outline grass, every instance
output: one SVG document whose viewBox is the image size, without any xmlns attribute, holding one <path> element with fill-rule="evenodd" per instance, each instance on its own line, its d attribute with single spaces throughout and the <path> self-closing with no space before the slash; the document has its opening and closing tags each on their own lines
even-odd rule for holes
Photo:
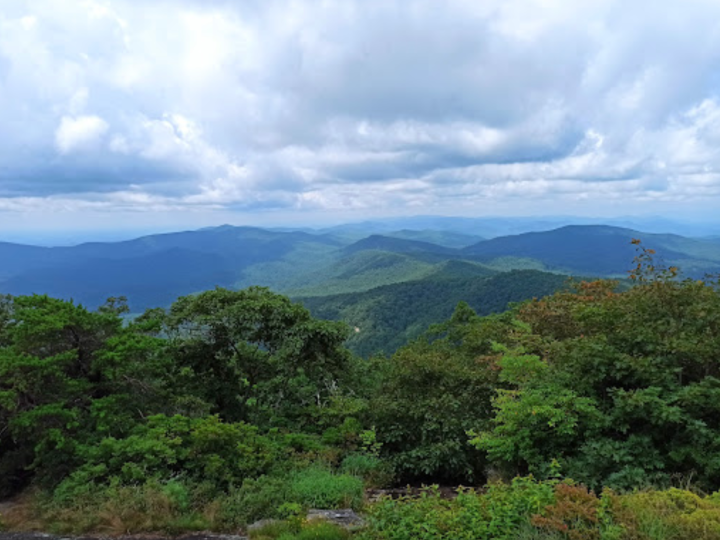
<svg viewBox="0 0 720 540">
<path fill-rule="evenodd" d="M 295 474 L 290 485 L 291 496 L 295 500 L 311 508 L 329 509 L 348 508 L 358 509 L 362 506 L 364 491 L 363 483 L 360 478 L 346 474 L 337 474 L 325 468 L 314 466 L 301 471 Z"/>
<path fill-rule="evenodd" d="M 351 533 L 344 529 L 330 523 L 315 520 L 308 522 L 301 522 L 297 520 L 290 520 L 286 521 L 273 522 L 249 533 L 250 540 L 346 540 L 351 538 Z"/>
</svg>

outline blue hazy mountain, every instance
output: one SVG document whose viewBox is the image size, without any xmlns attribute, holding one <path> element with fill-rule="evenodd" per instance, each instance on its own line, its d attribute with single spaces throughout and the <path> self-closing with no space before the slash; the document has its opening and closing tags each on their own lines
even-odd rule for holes
<svg viewBox="0 0 720 540">
<path fill-rule="evenodd" d="M 564 227 L 550 231 L 536 232 L 500 237 L 480 242 L 461 250 L 464 257 L 491 264 L 494 259 L 511 257 L 537 260 L 548 270 L 599 276 L 624 275 L 631 267 L 638 248 L 631 243 L 632 239 L 640 239 L 645 247 L 655 249 L 659 259 L 669 265 L 678 265 L 688 275 L 717 270 L 720 266 L 720 251 L 718 244 L 707 240 L 694 239 L 671 234 L 651 234 L 623 228 L 604 226 L 576 226 Z"/>
<path fill-rule="evenodd" d="M 94 242 L 71 247 L 40 247 L 0 242 L 0 293 L 19 294 L 46 293 L 96 306 L 110 296 L 128 295 L 133 310 L 167 304 L 178 296 L 218 286 L 239 287 L 262 285 L 296 296 L 315 296 L 368 291 L 377 287 L 424 279 L 460 271 L 488 275 L 501 271 L 532 269 L 585 276 L 625 276 L 637 249 L 629 241 L 639 237 L 645 247 L 657 249 L 659 259 L 679 267 L 691 278 L 720 270 L 720 242 L 712 239 L 695 239 L 673 234 L 655 234 L 604 225 L 574 225 L 543 231 L 502 236 L 476 242 L 466 247 L 455 247 L 427 241 L 434 237 L 439 241 L 443 238 L 462 244 L 475 236 L 462 233 L 428 229 L 431 224 L 472 224 L 478 221 L 465 218 L 413 218 L 423 228 L 416 231 L 396 227 L 413 220 L 395 220 L 389 224 L 393 230 L 386 235 L 368 231 L 358 240 L 342 234 L 226 226 L 183 232 L 152 235 L 122 242 Z"/>
</svg>

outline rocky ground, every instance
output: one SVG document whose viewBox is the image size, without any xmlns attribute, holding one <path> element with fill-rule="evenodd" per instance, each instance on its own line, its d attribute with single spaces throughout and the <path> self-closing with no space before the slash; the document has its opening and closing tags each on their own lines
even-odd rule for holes
<svg viewBox="0 0 720 540">
<path fill-rule="evenodd" d="M 154 535 L 135 535 L 115 537 L 91 536 L 74 537 L 60 536 L 38 533 L 21 533 L 0 532 L 0 540 L 103 540 L 111 538 L 114 540 L 166 540 L 165 537 Z M 206 534 L 200 533 L 194 533 L 173 538 L 175 540 L 247 540 L 246 536 Z"/>
<path fill-rule="evenodd" d="M 121 540 L 168 540 L 163 535 L 147 534 L 117 536 L 87 535 L 75 537 L 69 536 L 62 536 L 30 532 L 0 532 L 0 540 Z M 311 520 L 315 519 L 324 520 L 346 528 L 353 528 L 362 525 L 363 521 L 361 517 L 352 510 L 348 509 L 338 510 L 321 510 L 313 509 L 308 512 L 307 519 Z M 175 537 L 171 540 L 248 540 L 247 536 L 213 534 L 209 533 L 191 533 Z M 261 527 L 276 520 L 262 520 L 249 526 L 248 530 Z M 12 502 L 0 503 L 0 515 L 12 507 Z"/>
</svg>

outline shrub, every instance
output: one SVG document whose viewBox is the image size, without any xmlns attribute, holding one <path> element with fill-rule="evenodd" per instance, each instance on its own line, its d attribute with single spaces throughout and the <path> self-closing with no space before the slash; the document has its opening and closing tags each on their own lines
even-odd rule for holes
<svg viewBox="0 0 720 540">
<path fill-rule="evenodd" d="M 460 491 L 454 500 L 443 499 L 436 488 L 430 488 L 424 491 L 419 498 L 404 497 L 396 500 L 385 498 L 371 507 L 368 528 L 360 536 L 368 540 L 453 539 L 457 538 L 490 539 L 515 539 L 519 530 L 531 532 L 530 519 L 533 514 L 542 512 L 545 507 L 554 501 L 553 485 L 549 483 L 539 483 L 530 478 L 518 478 L 510 484 L 494 484 L 483 494 L 470 490 Z"/>
<path fill-rule="evenodd" d="M 555 486 L 555 501 L 553 505 L 548 505 L 542 515 L 534 515 L 531 521 L 535 526 L 544 531 L 560 533 L 565 537 L 572 540 L 603 540 L 616 537 L 621 532 L 620 528 L 609 522 L 611 518 L 605 511 L 609 501 L 608 497 L 602 500 L 584 486 L 561 483 Z"/>
<path fill-rule="evenodd" d="M 671 489 L 663 491 L 645 491 L 627 495 L 623 497 L 623 502 L 636 518 L 638 531 L 646 538 L 654 539 L 673 540 L 695 539 L 700 540 L 720 540 L 720 501 L 717 496 L 703 497 L 686 490 Z"/>
<path fill-rule="evenodd" d="M 556 458 L 570 476 L 599 491 L 603 486 L 621 490 L 670 487 L 674 478 L 692 475 L 698 487 L 709 491 L 720 486 L 720 462 L 715 458 L 720 448 L 720 425 L 718 418 L 720 387 L 717 352 L 720 341 L 720 295 L 716 286 L 700 281 L 677 281 L 651 264 L 641 255 L 634 275 L 641 284 L 624 293 L 616 293 L 612 282 L 581 283 L 575 293 L 561 293 L 526 304 L 515 313 L 525 329 L 514 334 L 521 348 L 505 341 L 498 378 L 509 387 L 500 389 L 494 401 L 495 413 L 490 429 L 479 420 L 473 444 L 487 452 L 492 465 L 514 474 L 527 471 L 541 473 Z"/>
<path fill-rule="evenodd" d="M 461 303 L 448 323 L 437 328 L 426 336 L 397 351 L 390 360 L 376 360 L 376 371 L 382 374 L 381 383 L 370 403 L 372 421 L 377 431 L 377 442 L 382 445 L 381 455 L 393 465 L 393 471 L 401 482 L 431 481 L 446 483 L 475 483 L 482 479 L 488 464 L 484 453 L 468 443 L 467 432 L 472 429 L 485 428 L 493 414 L 491 400 L 495 393 L 497 374 L 493 361 L 487 355 L 491 353 L 491 341 L 500 337 L 503 331 L 498 329 L 496 319 L 479 319 L 466 304 Z"/>
<path fill-rule="evenodd" d="M 290 487 L 291 497 L 306 507 L 331 509 L 336 508 L 358 508 L 362 505 L 363 497 L 363 484 L 361 479 L 347 474 L 335 474 L 325 468 L 313 466 L 294 474 Z"/>
<path fill-rule="evenodd" d="M 158 415 L 149 418 L 147 423 L 138 426 L 131 435 L 123 439 L 105 438 L 99 444 L 85 449 L 86 463 L 73 473 L 57 487 L 56 494 L 58 498 L 70 498 L 84 494 L 90 482 L 105 483 L 116 481 L 122 484 L 139 484 L 151 478 L 163 481 L 182 475 L 186 478 L 211 482 L 219 490 L 225 489 L 234 484 L 239 484 L 246 478 L 259 476 L 270 469 L 276 460 L 276 448 L 268 438 L 258 434 L 257 428 L 243 423 L 228 424 L 223 422 L 216 416 L 201 418 L 190 418 L 178 415 L 171 417 Z"/>
</svg>

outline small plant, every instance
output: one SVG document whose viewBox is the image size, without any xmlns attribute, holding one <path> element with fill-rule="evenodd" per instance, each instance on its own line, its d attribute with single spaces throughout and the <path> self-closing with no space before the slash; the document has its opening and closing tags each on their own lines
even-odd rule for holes
<svg viewBox="0 0 720 540">
<path fill-rule="evenodd" d="M 183 512 L 188 510 L 190 506 L 190 494 L 188 488 L 182 483 L 176 480 L 172 480 L 160 488 L 161 492 L 170 500 L 174 507 Z"/>
<path fill-rule="evenodd" d="M 560 483 L 555 488 L 555 503 L 546 507 L 543 515 L 534 515 L 531 522 L 538 528 L 562 533 L 572 540 L 600 540 L 601 536 L 599 524 L 599 515 L 600 501 L 593 493 L 582 486 L 570 485 Z"/>
<path fill-rule="evenodd" d="M 637 255 L 635 256 L 633 261 L 635 265 L 628 273 L 630 279 L 639 283 L 665 282 L 675 279 L 679 274 L 679 269 L 675 266 L 666 267 L 663 263 L 655 261 L 656 250 L 642 246 L 640 239 L 632 239 L 631 243 L 636 246 Z"/>
</svg>

